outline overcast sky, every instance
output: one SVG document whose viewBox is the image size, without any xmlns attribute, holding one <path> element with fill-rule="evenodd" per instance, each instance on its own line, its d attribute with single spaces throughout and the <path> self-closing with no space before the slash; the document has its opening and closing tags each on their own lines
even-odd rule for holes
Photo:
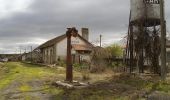
<svg viewBox="0 0 170 100">
<path fill-rule="evenodd" d="M 55 37 L 65 33 L 67 27 L 71 27 L 75 26 L 79 31 L 83 27 L 89 28 L 90 34 L 90 41 L 93 42 L 98 40 L 101 33 L 103 35 L 103 39 L 105 44 L 113 42 L 118 41 L 125 36 L 127 31 L 130 8 L 129 0 L 0 0 L 0 53 L 18 53 L 21 47 L 23 52 L 25 48 L 29 51 L 31 46 L 35 47 L 44 42 Z M 166 11 L 167 23 L 170 23 L 170 7 L 166 6 Z M 166 5 L 170 4 L 170 0 L 166 0 Z M 167 26 L 168 30 L 170 27 L 168 24 Z"/>
</svg>

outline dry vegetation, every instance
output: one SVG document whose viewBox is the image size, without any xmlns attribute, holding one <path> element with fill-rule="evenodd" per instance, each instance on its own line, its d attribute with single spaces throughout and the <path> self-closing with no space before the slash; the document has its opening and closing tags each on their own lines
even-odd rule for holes
<svg viewBox="0 0 170 100">
<path fill-rule="evenodd" d="M 6 69 L 9 71 L 4 71 L 1 69 L 0 73 L 1 72 L 3 71 L 3 75 L 0 76 L 0 100 L 16 99 L 20 99 L 33 100 L 31 99 L 38 100 L 52 100 L 49 98 L 56 98 L 65 96 L 65 94 L 60 95 L 62 96 L 57 96 L 61 93 L 60 92 L 65 93 L 63 92 L 68 92 L 64 90 L 51 85 L 53 84 L 52 83 L 58 80 L 64 80 L 65 78 L 65 68 L 63 67 L 57 67 L 51 68 L 44 66 L 35 65 L 17 62 L 10 62 L 8 63 L 2 64 L 4 69 Z M 83 73 L 82 75 L 81 71 L 74 71 L 74 80 L 82 81 L 86 82 L 95 83 L 95 82 L 104 80 L 108 79 L 109 76 L 111 77 L 111 72 L 108 76 L 109 73 L 92 74 L 88 73 L 90 77 L 88 80 L 88 81 L 83 79 Z"/>
<path fill-rule="evenodd" d="M 84 80 L 83 76 L 83 72 L 80 70 L 74 70 L 74 80 L 76 80 L 90 83 L 90 86 L 85 88 L 79 89 L 66 89 L 54 86 L 52 83 L 58 80 L 64 80 L 65 78 L 65 68 L 63 67 L 55 67 L 51 68 L 44 66 L 35 65 L 23 63 L 15 62 L 9 62 L 11 63 L 6 63 L 1 65 L 6 69 L 8 69 L 8 71 L 4 71 L 2 76 L 1 74 L 0 79 L 0 100 L 16 99 L 17 100 L 23 99 L 24 100 L 139 100 L 144 100 L 148 98 L 152 98 L 156 97 L 151 95 L 156 95 L 160 97 L 167 97 L 168 99 L 170 92 L 170 81 L 165 82 L 161 82 L 159 78 L 160 77 L 154 76 L 154 77 L 147 75 L 149 76 L 143 75 L 133 75 L 117 73 L 114 73 L 111 69 L 107 68 L 104 72 L 93 73 L 87 72 L 89 73 L 84 73 L 89 75 L 89 79 L 85 80 Z M 152 99 L 155 100 L 157 99 Z"/>
</svg>

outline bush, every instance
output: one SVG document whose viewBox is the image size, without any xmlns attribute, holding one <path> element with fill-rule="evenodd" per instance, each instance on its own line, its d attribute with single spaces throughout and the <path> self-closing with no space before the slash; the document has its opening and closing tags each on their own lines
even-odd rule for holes
<svg viewBox="0 0 170 100">
<path fill-rule="evenodd" d="M 93 49 L 91 55 L 91 60 L 90 71 L 93 72 L 103 72 L 105 69 L 107 65 L 107 61 L 105 59 L 110 57 L 110 53 L 105 49 L 100 47 L 96 47 L 94 48 Z"/>
<path fill-rule="evenodd" d="M 81 68 L 81 64 L 79 63 L 75 63 L 73 64 L 74 68 Z"/>
<path fill-rule="evenodd" d="M 84 69 L 82 72 L 82 79 L 85 80 L 89 80 L 90 78 L 89 71 Z"/>
<path fill-rule="evenodd" d="M 111 55 L 111 57 L 122 57 L 123 55 L 123 50 L 121 46 L 114 44 L 105 48 Z"/>
<path fill-rule="evenodd" d="M 58 61 L 58 65 L 62 67 L 66 67 L 66 62 L 64 61 Z"/>
<path fill-rule="evenodd" d="M 88 80 L 90 79 L 89 70 L 89 64 L 85 62 L 81 62 L 83 63 L 77 63 L 73 64 L 73 67 L 77 69 L 76 70 L 80 71 L 82 74 L 82 80 L 85 80 L 83 81 Z"/>
<path fill-rule="evenodd" d="M 119 67 L 123 67 L 124 66 L 123 63 L 119 62 L 111 62 L 111 64 L 107 65 L 112 68 Z"/>
<path fill-rule="evenodd" d="M 156 90 L 161 91 L 168 93 L 170 90 L 170 84 L 166 82 L 157 82 L 159 83 L 155 83 L 152 87 L 152 90 Z"/>
<path fill-rule="evenodd" d="M 101 60 L 101 62 L 97 64 L 96 62 L 95 64 L 90 66 L 90 72 L 93 73 L 100 72 L 104 72 L 106 68 L 107 64 L 104 63 L 106 62 L 102 62 Z"/>
</svg>

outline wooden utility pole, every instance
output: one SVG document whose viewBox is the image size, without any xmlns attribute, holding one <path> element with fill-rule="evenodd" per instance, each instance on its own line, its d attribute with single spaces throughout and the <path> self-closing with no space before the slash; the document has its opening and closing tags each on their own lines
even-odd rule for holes
<svg viewBox="0 0 170 100">
<path fill-rule="evenodd" d="M 71 50 L 71 34 L 68 33 L 67 36 L 67 67 L 66 71 L 67 69 L 66 74 L 66 81 L 72 82 L 73 75 L 72 72 L 72 63 Z"/>
<path fill-rule="evenodd" d="M 21 56 L 21 46 L 19 46 L 19 47 L 20 52 L 19 50 L 20 54 Z"/>
<path fill-rule="evenodd" d="M 33 49 L 32 51 L 32 45 L 31 47 L 31 64 L 33 61 L 32 57 L 32 53 Z"/>
<path fill-rule="evenodd" d="M 134 72 L 133 71 L 134 63 L 134 42 L 133 31 L 133 27 L 134 26 L 130 25 L 130 39 L 129 43 L 130 53 L 130 73 Z"/>
<path fill-rule="evenodd" d="M 25 54 L 27 50 L 26 49 L 25 47 Z"/>
<path fill-rule="evenodd" d="M 71 48 L 72 48 L 71 45 L 71 38 L 72 36 L 76 37 L 78 33 L 79 32 L 75 29 L 77 28 L 72 27 L 74 28 L 68 28 L 67 33 L 66 31 L 67 41 L 67 59 L 66 74 L 66 81 L 71 82 L 73 81 L 73 72 L 72 63 Z"/>
<path fill-rule="evenodd" d="M 100 47 L 102 47 L 102 35 L 100 35 Z"/>
<path fill-rule="evenodd" d="M 160 11 L 161 17 L 160 15 L 161 19 L 160 21 L 161 23 L 161 77 L 164 81 L 166 78 L 166 73 L 167 75 L 166 68 L 166 28 L 165 21 L 165 17 L 164 13 L 165 15 L 164 10 L 164 0 L 160 0 Z"/>
</svg>

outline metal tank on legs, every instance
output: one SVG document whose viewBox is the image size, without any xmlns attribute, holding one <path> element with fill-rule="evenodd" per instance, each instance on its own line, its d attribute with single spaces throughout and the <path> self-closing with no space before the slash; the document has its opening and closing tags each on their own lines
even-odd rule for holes
<svg viewBox="0 0 170 100">
<path fill-rule="evenodd" d="M 160 47 L 159 43 L 160 39 L 159 40 L 160 16 L 160 1 L 158 0 L 130 0 L 130 12 L 129 25 L 127 43 L 126 58 L 130 60 L 127 60 L 127 64 L 129 65 L 130 71 L 131 72 L 138 70 L 141 74 L 142 73 L 144 72 L 144 66 L 147 65 L 152 66 L 151 68 L 154 73 L 159 73 L 159 63 Z"/>
</svg>

